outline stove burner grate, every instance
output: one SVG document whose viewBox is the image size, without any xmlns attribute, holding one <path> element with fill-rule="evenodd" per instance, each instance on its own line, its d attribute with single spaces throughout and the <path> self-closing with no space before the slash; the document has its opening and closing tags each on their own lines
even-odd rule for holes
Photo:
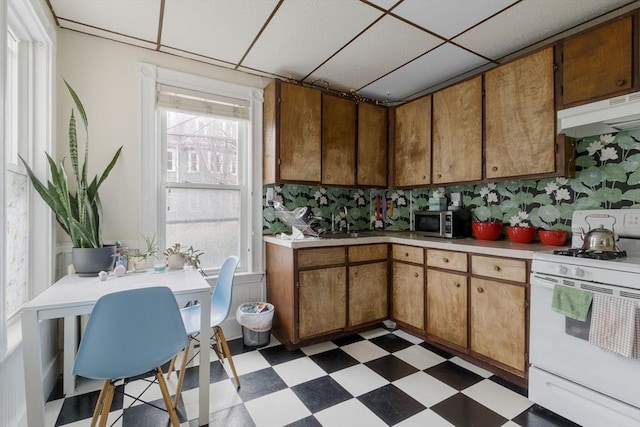
<svg viewBox="0 0 640 427">
<path fill-rule="evenodd" d="M 605 251 L 593 250 L 578 248 L 571 248 L 567 249 L 555 250 L 552 252 L 557 255 L 571 256 L 573 257 L 594 259 L 601 260 L 613 260 L 623 258 L 625 258 L 627 255 L 626 251 Z"/>
</svg>

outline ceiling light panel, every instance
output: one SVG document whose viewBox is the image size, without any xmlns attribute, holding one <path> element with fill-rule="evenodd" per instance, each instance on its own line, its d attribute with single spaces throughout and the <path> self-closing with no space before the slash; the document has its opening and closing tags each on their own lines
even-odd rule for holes
<svg viewBox="0 0 640 427">
<path fill-rule="evenodd" d="M 166 0 L 165 7 L 163 30 L 161 43 L 166 46 L 237 64 L 258 34 L 263 25 L 277 4 L 277 0 L 218 0 L 214 1 L 204 0 Z"/>
<path fill-rule="evenodd" d="M 297 0 L 284 2 L 241 65 L 260 70 L 299 79 L 304 77 L 384 13 L 357 0 Z"/>
<path fill-rule="evenodd" d="M 531 0 L 523 0 L 507 10 L 454 39 L 458 43 L 473 51 L 492 59 L 498 59 L 510 54 L 573 26 L 581 23 L 628 2 L 628 0 Z"/>
<path fill-rule="evenodd" d="M 51 5 L 57 17 L 73 21 L 105 30 L 146 40 L 154 43 L 157 38 L 160 13 L 160 0 L 155 0 L 51 0 Z M 92 29 L 88 27 L 85 32 L 91 33 Z"/>
<path fill-rule="evenodd" d="M 445 38 L 451 38 L 514 3 L 514 0 L 432 0 L 428 1 L 420 0 L 404 0 L 399 6 L 393 9 L 393 13 Z"/>
<path fill-rule="evenodd" d="M 332 58 L 309 77 L 307 81 L 322 79 L 341 89 L 351 90 L 361 88 L 442 43 L 442 40 L 413 26 L 407 25 L 399 19 L 390 16 L 386 16 Z"/>
<path fill-rule="evenodd" d="M 446 79 L 462 74 L 470 70 L 486 64 L 486 60 L 472 53 L 451 44 L 445 44 L 360 90 L 359 93 L 365 96 L 379 100 L 399 101 L 424 89 L 435 85 Z"/>
</svg>

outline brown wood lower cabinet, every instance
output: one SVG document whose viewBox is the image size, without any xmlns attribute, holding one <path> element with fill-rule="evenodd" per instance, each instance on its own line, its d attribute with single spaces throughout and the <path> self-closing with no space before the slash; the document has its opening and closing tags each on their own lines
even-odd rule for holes
<svg viewBox="0 0 640 427">
<path fill-rule="evenodd" d="M 348 323 L 350 327 L 356 326 L 372 322 L 385 320 L 388 315 L 388 301 L 387 297 L 388 289 L 388 266 L 387 261 L 359 265 L 349 266 L 349 319 Z"/>
<path fill-rule="evenodd" d="M 467 278 L 465 274 L 446 272 L 437 270 L 427 269 L 427 332 L 430 338 L 445 344 L 449 343 L 462 348 L 467 348 Z"/>
<path fill-rule="evenodd" d="M 302 339 L 343 329 L 346 325 L 346 266 L 323 268 L 311 270 L 300 271 L 298 276 L 299 284 L 299 338 Z"/>
<path fill-rule="evenodd" d="M 424 266 L 418 265 L 407 264 L 395 261 L 393 263 L 392 288 L 392 304 L 391 317 L 401 324 L 415 328 L 416 332 L 424 332 L 425 326 L 425 308 L 424 303 L 425 299 L 424 286 Z"/>
</svg>

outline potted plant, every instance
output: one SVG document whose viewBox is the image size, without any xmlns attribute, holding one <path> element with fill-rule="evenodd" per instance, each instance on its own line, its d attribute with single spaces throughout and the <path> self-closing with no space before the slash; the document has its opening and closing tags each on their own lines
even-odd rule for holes
<svg viewBox="0 0 640 427">
<path fill-rule="evenodd" d="M 185 250 L 180 243 L 176 243 L 164 251 L 164 255 L 166 256 L 169 269 L 179 269 L 183 268 L 185 264 L 198 269 L 200 261 L 200 256 L 204 254 L 202 251 L 195 249 L 191 246 Z"/>
<path fill-rule="evenodd" d="M 527 222 L 528 214 L 523 211 L 519 211 L 518 214 L 514 215 L 509 219 L 510 225 L 506 227 L 506 232 L 509 239 L 514 242 L 519 243 L 531 243 L 535 237 L 537 228 L 532 226 Z"/>
<path fill-rule="evenodd" d="M 148 268 L 148 260 L 153 257 L 155 257 L 158 252 L 159 248 L 155 235 L 151 238 L 143 235 L 143 237 L 145 244 L 145 249 L 133 249 L 125 248 L 122 252 L 123 255 L 127 257 L 130 269 L 137 272 L 144 271 Z"/>
<path fill-rule="evenodd" d="M 492 210 L 491 203 L 498 202 L 498 197 L 495 191 L 496 187 L 495 183 L 490 183 L 480 190 L 480 195 L 483 200 L 486 200 L 486 206 L 477 207 L 473 212 L 474 219 L 471 224 L 473 236 L 477 239 L 482 240 L 496 240 L 501 237 L 503 225 L 501 221 L 494 219 L 494 211 Z"/>
<path fill-rule="evenodd" d="M 46 185 L 37 178 L 24 159 L 20 157 L 34 188 L 53 212 L 58 223 L 70 238 L 73 246 L 72 253 L 72 262 L 77 273 L 82 276 L 92 276 L 103 270 L 112 269 L 116 249 L 115 245 L 103 246 L 102 233 L 102 207 L 98 191 L 100 186 L 108 176 L 120 156 L 122 145 L 117 151 L 100 176 L 96 175 L 90 182 L 88 178 L 88 122 L 84 108 L 77 94 L 65 80 L 66 85 L 82 120 L 86 134 L 83 163 L 80 169 L 75 115 L 72 108 L 69 124 L 69 149 L 72 176 L 67 173 L 64 158 L 57 164 L 49 154 L 45 152 L 51 173 L 51 178 Z M 75 193 L 70 189 L 75 186 Z"/>
</svg>

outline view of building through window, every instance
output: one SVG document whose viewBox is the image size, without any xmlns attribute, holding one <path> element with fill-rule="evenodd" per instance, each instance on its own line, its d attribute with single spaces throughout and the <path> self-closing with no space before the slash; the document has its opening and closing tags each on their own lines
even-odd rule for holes
<svg viewBox="0 0 640 427">
<path fill-rule="evenodd" d="M 166 187 L 166 246 L 179 243 L 201 250 L 205 253 L 201 258 L 201 267 L 206 268 L 219 267 L 228 255 L 240 253 L 241 184 L 238 172 L 242 166 L 237 163 L 246 141 L 248 122 L 231 118 L 223 118 L 166 110 L 166 148 L 167 152 Z"/>
</svg>

